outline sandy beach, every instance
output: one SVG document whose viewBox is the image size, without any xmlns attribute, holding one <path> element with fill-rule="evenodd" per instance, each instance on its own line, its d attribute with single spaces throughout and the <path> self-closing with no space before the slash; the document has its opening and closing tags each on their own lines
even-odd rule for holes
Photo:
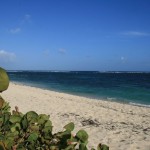
<svg viewBox="0 0 150 150">
<path fill-rule="evenodd" d="M 115 102 L 110 102 L 102 100 L 97 100 L 78 96 L 62 93 L 46 90 L 38 88 L 31 87 L 14 83 L 10 83 L 8 90 L 7 90 L 1 94 L 4 99 L 9 102 L 12 109 L 16 106 L 18 106 L 20 111 L 24 113 L 28 111 L 33 110 L 40 114 L 42 113 L 49 114 L 54 127 L 54 132 L 59 131 L 68 123 L 73 121 L 75 124 L 75 131 L 76 133 L 79 129 L 83 129 L 87 131 L 89 135 L 89 142 L 88 147 L 91 148 L 92 146 L 96 148 L 97 144 L 100 143 L 106 144 L 110 146 L 110 150 L 150 150 L 150 108 L 134 106 L 132 105 L 122 104 Z"/>
</svg>

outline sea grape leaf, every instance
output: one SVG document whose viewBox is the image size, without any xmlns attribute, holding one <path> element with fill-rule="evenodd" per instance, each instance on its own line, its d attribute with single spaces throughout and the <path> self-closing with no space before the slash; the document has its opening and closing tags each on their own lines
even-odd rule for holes
<svg viewBox="0 0 150 150">
<path fill-rule="evenodd" d="M 3 114 L 3 125 L 7 125 L 5 124 L 8 123 L 10 116 L 10 114 L 11 113 L 7 112 Z"/>
<path fill-rule="evenodd" d="M 27 129 L 28 125 L 28 121 L 26 117 L 26 115 L 24 115 L 21 121 L 22 128 L 25 130 Z"/>
<path fill-rule="evenodd" d="M 11 137 L 7 137 L 7 139 L 5 141 L 5 146 L 8 148 L 6 149 L 11 149 L 11 148 L 14 144 L 14 138 L 16 137 L 12 136 Z"/>
<path fill-rule="evenodd" d="M 9 103 L 4 101 L 2 108 L 2 111 L 5 112 L 9 112 L 10 110 L 10 108 Z"/>
<path fill-rule="evenodd" d="M 33 126 L 30 126 L 30 129 L 33 131 L 39 131 L 39 126 L 35 125 L 31 125 Z"/>
<path fill-rule="evenodd" d="M 0 67 L 0 92 L 1 92 L 7 89 L 9 85 L 9 78 L 6 72 L 3 68 Z"/>
<path fill-rule="evenodd" d="M 47 134 L 51 133 L 52 131 L 52 127 L 50 126 L 46 126 L 48 127 L 44 127 L 43 132 Z"/>
<path fill-rule="evenodd" d="M 77 138 L 82 142 L 87 142 L 88 138 L 88 136 L 87 132 L 83 130 L 79 130 L 76 135 Z"/>
<path fill-rule="evenodd" d="M 30 111 L 26 113 L 26 114 L 27 119 L 30 123 L 37 122 L 38 116 L 38 114 L 37 113 L 33 111 Z"/>
<path fill-rule="evenodd" d="M 49 120 L 49 118 L 50 116 L 45 114 L 41 114 L 40 113 L 39 118 L 41 118 L 45 120 Z"/>
<path fill-rule="evenodd" d="M 29 136 L 27 140 L 30 142 L 36 141 L 38 138 L 38 134 L 34 132 L 35 133 L 31 133 Z"/>
<path fill-rule="evenodd" d="M 44 126 L 43 131 L 46 133 L 52 132 L 52 122 L 49 120 L 47 120 Z"/>
<path fill-rule="evenodd" d="M 70 131 L 67 130 L 63 132 L 59 132 L 55 134 L 57 137 L 61 137 L 69 135 L 70 139 L 71 138 L 71 134 Z"/>
<path fill-rule="evenodd" d="M 86 144 L 85 143 L 81 143 L 80 145 L 79 143 L 79 150 L 87 150 Z"/>
<path fill-rule="evenodd" d="M 99 144 L 97 148 L 97 150 L 109 150 L 109 147 L 107 145 L 103 144 Z"/>
<path fill-rule="evenodd" d="M 18 124 L 21 120 L 22 119 L 21 116 L 17 115 L 13 115 L 11 116 L 9 121 L 12 123 L 17 123 L 18 121 Z"/>
<path fill-rule="evenodd" d="M 6 134 L 6 138 L 8 139 L 12 139 L 15 140 L 13 139 L 19 135 L 19 132 L 17 131 L 13 131 L 15 132 L 9 132 Z"/>
<path fill-rule="evenodd" d="M 74 123 L 72 122 L 64 126 L 65 129 L 71 132 L 72 131 L 74 130 Z"/>
<path fill-rule="evenodd" d="M 10 127 L 11 132 L 19 131 L 17 132 L 19 132 L 21 128 L 20 124 L 18 123 L 14 124 Z"/>
<path fill-rule="evenodd" d="M 45 124 L 45 127 L 49 127 L 47 126 L 52 127 L 52 122 L 49 120 L 47 120 Z"/>
<path fill-rule="evenodd" d="M 44 114 L 40 114 L 37 121 L 39 125 L 40 123 L 40 125 L 43 124 L 48 120 L 49 120 L 49 116 Z"/>
</svg>

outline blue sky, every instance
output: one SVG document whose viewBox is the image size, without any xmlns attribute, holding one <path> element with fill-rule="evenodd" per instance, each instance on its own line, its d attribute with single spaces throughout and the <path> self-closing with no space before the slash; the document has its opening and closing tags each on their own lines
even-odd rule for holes
<svg viewBox="0 0 150 150">
<path fill-rule="evenodd" d="M 150 71 L 150 0 L 0 0 L 0 66 L 7 69 L 18 70 L 82 70 L 115 71 Z"/>
</svg>

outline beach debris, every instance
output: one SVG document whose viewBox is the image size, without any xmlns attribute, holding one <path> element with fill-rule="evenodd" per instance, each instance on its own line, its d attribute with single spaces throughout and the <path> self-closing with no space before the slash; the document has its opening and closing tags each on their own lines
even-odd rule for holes
<svg viewBox="0 0 150 150">
<path fill-rule="evenodd" d="M 145 134 L 149 135 L 150 133 L 150 127 L 146 127 L 148 128 L 144 128 L 143 131 Z"/>
<path fill-rule="evenodd" d="M 97 127 L 101 124 L 95 119 L 95 120 L 90 119 L 86 119 L 82 121 L 81 122 L 82 126 L 93 126 Z"/>
<path fill-rule="evenodd" d="M 147 131 L 150 130 L 150 127 L 143 129 L 143 131 Z"/>
<path fill-rule="evenodd" d="M 71 116 L 75 117 L 77 119 L 81 118 L 80 117 L 80 115 L 73 113 L 66 113 L 59 115 L 64 118 L 69 118 Z"/>
<path fill-rule="evenodd" d="M 65 114 L 67 113 L 60 115 L 65 118 L 69 118 L 69 114 Z"/>
</svg>

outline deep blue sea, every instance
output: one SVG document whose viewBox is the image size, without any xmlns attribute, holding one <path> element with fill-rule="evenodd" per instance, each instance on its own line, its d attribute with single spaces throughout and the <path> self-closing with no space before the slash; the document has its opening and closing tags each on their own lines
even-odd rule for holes
<svg viewBox="0 0 150 150">
<path fill-rule="evenodd" d="M 134 104 L 141 105 L 146 105 L 150 107 L 150 73 L 142 72 L 113 72 L 81 71 L 60 72 L 54 71 L 8 71 L 8 75 L 9 75 L 11 81 L 20 83 L 31 86 L 62 92 L 69 93 L 76 95 L 90 97 L 98 99 L 104 99 L 110 101 L 118 101 L 118 102 Z"/>
</svg>

